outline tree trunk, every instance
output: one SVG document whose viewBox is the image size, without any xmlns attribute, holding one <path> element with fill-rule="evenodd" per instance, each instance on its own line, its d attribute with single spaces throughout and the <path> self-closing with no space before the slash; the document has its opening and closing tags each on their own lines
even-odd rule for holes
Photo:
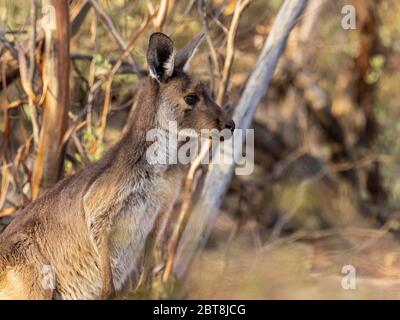
<svg viewBox="0 0 400 320">
<path fill-rule="evenodd" d="M 70 30 L 68 1 L 44 0 L 43 5 L 51 9 L 51 5 L 55 10 L 50 10 L 48 14 L 55 14 L 55 26 L 49 25 L 44 27 L 45 31 L 45 48 L 43 70 L 42 69 L 44 88 L 47 84 L 43 106 L 43 122 L 40 134 L 40 138 L 37 157 L 35 162 L 32 179 L 32 198 L 34 199 L 39 195 L 41 188 L 46 188 L 57 182 L 60 177 L 62 172 L 64 153 L 61 142 L 64 134 L 67 128 L 68 120 L 69 98 L 69 79 L 70 63 L 69 50 Z M 51 22 L 51 16 L 49 20 Z"/>
</svg>

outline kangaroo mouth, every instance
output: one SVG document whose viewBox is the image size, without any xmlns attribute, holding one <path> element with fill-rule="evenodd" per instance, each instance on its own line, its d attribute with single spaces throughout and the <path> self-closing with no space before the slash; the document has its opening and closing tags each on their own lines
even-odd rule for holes
<svg viewBox="0 0 400 320">
<path fill-rule="evenodd" d="M 233 136 L 233 131 L 232 131 L 228 129 L 218 130 L 219 129 L 214 129 L 209 131 L 211 132 L 208 134 L 202 134 L 202 137 L 207 138 L 210 140 L 226 141 L 231 139 Z"/>
</svg>

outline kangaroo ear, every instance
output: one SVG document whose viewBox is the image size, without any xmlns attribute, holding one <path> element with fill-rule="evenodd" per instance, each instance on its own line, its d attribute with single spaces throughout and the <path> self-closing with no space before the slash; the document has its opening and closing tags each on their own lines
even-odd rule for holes
<svg viewBox="0 0 400 320">
<path fill-rule="evenodd" d="M 162 33 L 153 33 L 150 37 L 148 50 L 147 53 L 147 59 L 149 71 L 149 75 L 155 79 L 160 82 L 165 82 L 172 74 L 174 69 L 175 55 L 175 51 L 173 41 L 169 37 Z"/>
<path fill-rule="evenodd" d="M 193 57 L 197 49 L 204 37 L 204 33 L 203 33 L 198 36 L 182 49 L 178 51 L 175 61 L 175 67 L 181 69 L 186 72 L 188 71 L 192 57 Z"/>
</svg>

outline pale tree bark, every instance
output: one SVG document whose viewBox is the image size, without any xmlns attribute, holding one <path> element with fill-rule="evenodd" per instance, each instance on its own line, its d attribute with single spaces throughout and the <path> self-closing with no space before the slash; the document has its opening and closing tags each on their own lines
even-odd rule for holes
<svg viewBox="0 0 400 320">
<path fill-rule="evenodd" d="M 42 4 L 45 6 L 52 6 L 54 11 L 50 10 L 50 14 L 55 13 L 55 25 L 45 26 L 45 53 L 42 73 L 45 92 L 45 98 L 43 104 L 43 122 L 40 134 L 40 138 L 37 157 L 35 163 L 32 178 L 32 198 L 34 199 L 39 195 L 41 188 L 46 188 L 56 183 L 62 174 L 64 148 L 62 146 L 62 139 L 66 131 L 68 122 L 69 96 L 69 81 L 70 61 L 69 52 L 70 30 L 68 1 L 44 0 Z"/>
<path fill-rule="evenodd" d="M 286 0 L 282 6 L 275 20 L 272 30 L 267 39 L 258 60 L 254 70 L 247 82 L 245 89 L 239 102 L 235 109 L 233 118 L 238 129 L 246 129 L 250 127 L 257 107 L 266 92 L 279 58 L 283 52 L 289 35 L 299 18 L 306 5 L 307 0 Z M 180 242 L 174 265 L 174 273 L 179 278 L 184 277 L 189 267 L 191 262 L 201 246 L 203 246 L 209 234 L 234 171 L 234 164 L 230 165 L 214 164 L 210 167 L 206 176 L 202 190 L 197 202 L 193 206 L 189 220 Z M 235 154 L 242 150 L 233 149 L 234 159 L 239 155 Z"/>
</svg>

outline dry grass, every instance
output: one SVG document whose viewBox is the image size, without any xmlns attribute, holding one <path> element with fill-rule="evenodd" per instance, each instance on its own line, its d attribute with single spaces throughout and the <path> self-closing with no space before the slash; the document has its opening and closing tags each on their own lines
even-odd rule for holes
<svg viewBox="0 0 400 320">
<path fill-rule="evenodd" d="M 398 249 L 398 242 L 393 235 L 385 231 L 366 229 L 327 230 L 320 232 L 308 232 L 305 239 L 302 235 L 283 237 L 273 242 L 268 242 L 260 246 L 254 236 L 254 227 L 250 224 L 246 225 L 233 241 L 228 240 L 229 234 L 223 226 L 228 227 L 230 218 L 221 216 L 214 232 L 214 244 L 201 253 L 195 262 L 185 290 L 187 298 L 200 299 L 400 299 L 400 253 Z M 341 285 L 343 275 L 341 271 L 343 266 L 351 264 L 356 268 L 356 290 L 344 290 Z"/>
</svg>

